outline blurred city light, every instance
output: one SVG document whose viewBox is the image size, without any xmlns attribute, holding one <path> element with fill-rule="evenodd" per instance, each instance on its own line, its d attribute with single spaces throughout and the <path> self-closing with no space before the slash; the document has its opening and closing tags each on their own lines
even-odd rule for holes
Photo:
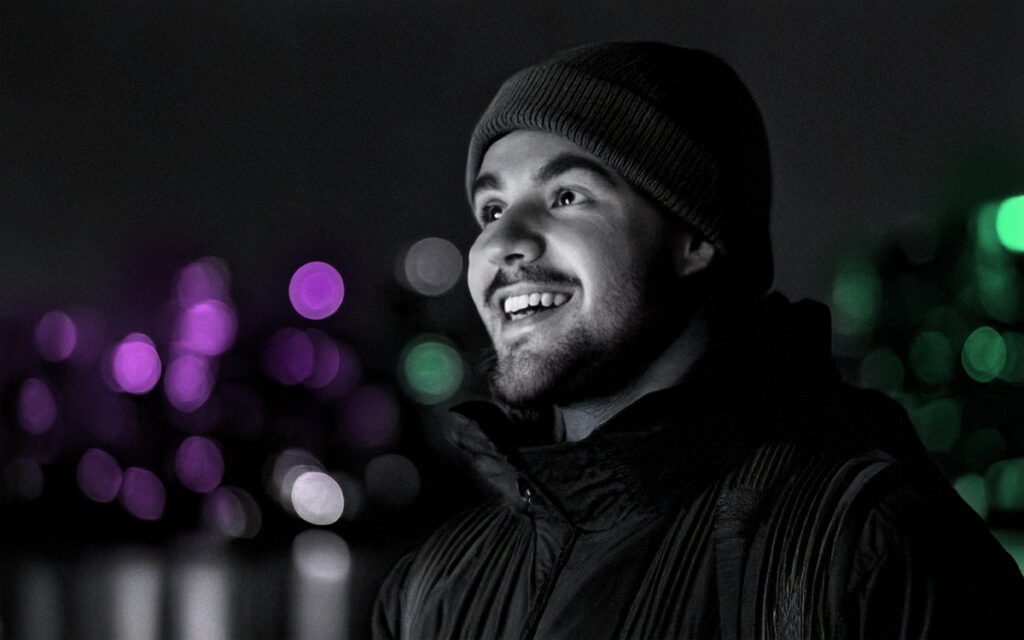
<svg viewBox="0 0 1024 640">
<path fill-rule="evenodd" d="M 149 337 L 141 333 L 134 333 L 125 337 L 115 348 L 112 361 L 112 370 L 113 376 L 120 390 L 134 394 L 143 394 L 149 392 L 158 382 L 161 372 L 161 361 L 153 342 Z"/>
<path fill-rule="evenodd" d="M 231 593 L 232 587 L 227 566 L 223 558 L 214 551 L 206 551 L 184 561 L 176 567 L 173 577 L 171 602 L 174 606 L 173 617 L 176 638 L 230 638 Z"/>
<path fill-rule="evenodd" d="M 219 486 L 224 474 L 224 459 L 219 447 L 209 439 L 199 436 L 191 436 L 183 441 L 177 451 L 175 458 L 175 471 L 183 486 L 197 493 L 209 493 Z"/>
<path fill-rule="evenodd" d="M 297 478 L 292 486 L 291 495 L 291 501 L 296 514 L 305 521 L 315 525 L 329 525 L 339 520 L 344 510 L 345 502 L 342 490 L 336 481 L 329 475 L 323 472 L 310 470 L 304 472 Z"/>
<path fill-rule="evenodd" d="M 954 369 L 953 364 L 953 349 L 947 337 L 942 333 L 934 331 L 926 331 L 917 335 L 911 343 L 908 355 L 911 369 L 916 377 L 923 382 L 930 385 L 940 385 L 948 383 L 952 377 Z"/>
<path fill-rule="evenodd" d="M 859 369 L 861 385 L 867 388 L 871 388 L 890 393 L 901 390 L 904 380 L 904 367 L 898 355 L 891 349 L 882 346 L 867 353 L 862 360 Z"/>
<path fill-rule="evenodd" d="M 1012 383 L 1019 384 L 1024 383 L 1024 334 L 1011 331 L 1007 331 L 1002 334 L 1003 339 L 1006 349 L 1006 361 L 1002 370 L 999 375 L 1000 379 Z"/>
<path fill-rule="evenodd" d="M 927 450 L 931 452 L 949 452 L 960 436 L 961 430 L 961 406 L 955 401 L 948 398 L 941 398 L 911 410 L 909 416 L 918 434 Z"/>
<path fill-rule="evenodd" d="M 61 361 L 69 357 L 73 352 L 77 343 L 77 329 L 71 317 L 60 311 L 52 311 L 45 314 L 36 325 L 35 332 L 35 340 L 41 356 L 48 361 L 55 362 Z"/>
<path fill-rule="evenodd" d="M 836 330 L 844 335 L 855 336 L 868 334 L 873 330 L 880 318 L 881 310 L 882 283 L 873 265 L 867 261 L 846 261 L 839 266 L 832 286 L 832 300 Z"/>
<path fill-rule="evenodd" d="M 994 329 L 987 326 L 978 328 L 969 335 L 963 346 L 961 360 L 964 369 L 971 378 L 980 382 L 988 382 L 998 377 L 1007 361 L 1007 353 L 1006 346 L 1001 335 Z"/>
<path fill-rule="evenodd" d="M 154 552 L 131 547 L 120 553 L 111 561 L 113 612 L 113 639 L 118 640 L 137 640 L 160 637 L 162 605 L 164 594 L 162 565 Z"/>
<path fill-rule="evenodd" d="M 463 376 L 463 364 L 459 353 L 442 338 L 437 336 L 420 336 L 407 346 L 401 357 L 400 379 L 405 383 L 406 390 L 417 402 L 430 405 L 446 401 L 454 395 L 461 385 Z"/>
<path fill-rule="evenodd" d="M 1024 194 L 1006 199 L 999 204 L 996 222 L 996 230 L 1000 241 L 1007 249 L 1017 252 L 1024 252 Z"/>
<path fill-rule="evenodd" d="M 37 378 L 29 378 L 22 383 L 18 396 L 17 412 L 20 425 L 27 432 L 34 435 L 40 435 L 50 430 L 57 419 L 58 411 L 55 399 L 47 383 Z"/>
<path fill-rule="evenodd" d="M 202 519 L 207 529 L 229 538 L 254 538 L 262 527 L 262 514 L 258 504 L 249 492 L 239 487 L 222 486 L 205 496 L 201 509 Z"/>
<path fill-rule="evenodd" d="M 166 504 L 166 492 L 163 484 L 159 478 L 151 471 L 137 467 L 129 467 L 124 474 L 120 494 L 120 502 L 128 512 L 139 519 L 151 521 L 159 520 L 163 515 Z"/>
<path fill-rule="evenodd" d="M 203 301 L 212 300 L 227 300 L 230 281 L 230 276 L 227 264 L 223 259 L 215 257 L 206 257 L 191 263 L 179 272 L 176 289 L 178 303 L 182 309 L 187 309 Z"/>
<path fill-rule="evenodd" d="M 222 354 L 233 344 L 237 330 L 237 319 L 235 311 L 225 303 L 218 300 L 205 300 L 189 307 L 180 315 L 177 330 L 177 338 L 181 346 L 194 353 L 211 356 Z"/>
<path fill-rule="evenodd" d="M 1024 458 L 1014 458 L 1006 460 L 1000 460 L 989 467 L 985 474 L 985 478 L 988 488 L 988 493 L 991 498 L 991 507 L 996 510 L 1009 511 L 1024 511 Z"/>
<path fill-rule="evenodd" d="M 308 451 L 298 448 L 289 448 L 279 453 L 273 460 L 268 479 L 268 493 L 275 498 L 288 510 L 294 512 L 294 508 L 291 501 L 293 487 L 296 480 L 306 471 L 322 471 L 323 467 L 318 458 Z"/>
<path fill-rule="evenodd" d="M 385 446 L 395 441 L 398 435 L 400 414 L 397 400 L 391 390 L 377 385 L 363 385 L 354 390 L 350 395 L 340 411 L 340 423 L 338 427 L 338 439 L 347 444 L 360 448 L 372 448 Z"/>
<path fill-rule="evenodd" d="M 178 410 L 187 413 L 194 411 L 203 405 L 208 399 L 215 383 L 215 377 L 211 368 L 209 359 L 203 356 L 186 353 L 173 358 L 167 368 L 164 378 L 164 390 L 169 402 Z"/>
<path fill-rule="evenodd" d="M 367 496 L 372 503 L 389 508 L 401 508 L 411 504 L 418 498 L 421 487 L 420 474 L 414 463 L 407 458 L 398 454 L 389 453 L 378 456 L 368 463 L 364 473 Z"/>
<path fill-rule="evenodd" d="M 970 473 L 957 477 L 952 483 L 954 488 L 964 501 L 983 518 L 987 518 L 989 511 L 988 498 L 984 478 L 976 473 Z"/>
<path fill-rule="evenodd" d="M 345 289 L 343 281 L 337 270 L 327 263 L 315 261 L 305 264 L 294 273 L 289 284 L 289 298 L 295 310 L 303 317 L 315 320 L 326 318 L 336 312 L 344 299 Z"/>
<path fill-rule="evenodd" d="M 335 534 L 323 529 L 310 529 L 297 535 L 292 544 L 292 559 L 295 567 L 302 576 L 309 579 L 336 582 L 344 580 L 351 572 L 351 554 L 347 543 Z"/>
<path fill-rule="evenodd" d="M 45 484 L 45 478 L 39 463 L 29 458 L 15 458 L 3 466 L 3 489 L 5 495 L 17 500 L 34 500 L 42 495 Z"/>
<path fill-rule="evenodd" d="M 93 448 L 86 451 L 80 459 L 77 466 L 77 481 L 80 489 L 87 498 L 96 502 L 107 503 L 114 501 L 118 496 L 122 483 L 122 470 L 114 457 L 103 450 Z"/>
<path fill-rule="evenodd" d="M 415 292 L 427 296 L 438 296 L 450 290 L 458 281 L 461 275 L 463 263 L 460 251 L 449 241 L 442 238 L 429 237 L 418 241 L 411 246 L 400 261 L 402 268 L 402 282 Z"/>
<path fill-rule="evenodd" d="M 292 542 L 292 559 L 294 580 L 291 590 L 291 607 L 290 636 L 296 638 L 340 638 L 350 636 L 347 629 L 348 619 L 349 578 L 351 571 L 352 557 L 347 543 L 334 533 L 321 529 L 302 531 Z"/>
<path fill-rule="evenodd" d="M 341 361 L 341 355 L 338 344 L 327 334 L 319 330 L 311 329 L 305 332 L 313 348 L 313 367 L 311 372 L 304 382 L 305 386 L 314 389 L 320 389 L 331 383 L 338 374 Z"/>
<path fill-rule="evenodd" d="M 266 345 L 264 352 L 264 365 L 267 373 L 283 384 L 291 386 L 296 385 L 307 379 L 313 373 L 315 364 L 315 353 L 314 346 L 308 335 L 304 332 L 294 328 L 284 328 L 277 331 Z"/>
</svg>

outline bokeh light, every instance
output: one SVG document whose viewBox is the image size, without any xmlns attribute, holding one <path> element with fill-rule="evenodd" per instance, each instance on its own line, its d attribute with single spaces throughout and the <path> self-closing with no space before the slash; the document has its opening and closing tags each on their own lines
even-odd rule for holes
<svg viewBox="0 0 1024 640">
<path fill-rule="evenodd" d="M 29 501 L 40 497 L 44 491 L 45 478 L 42 470 L 38 462 L 29 458 L 16 458 L 3 465 L 3 489 L 6 496 L 15 499 Z"/>
<path fill-rule="evenodd" d="M 124 472 L 120 495 L 120 502 L 128 512 L 137 518 L 149 521 L 159 520 L 163 515 L 166 504 L 166 491 L 163 484 L 157 475 L 149 470 L 137 467 L 130 467 Z"/>
<path fill-rule="evenodd" d="M 367 496 L 372 503 L 389 508 L 400 508 L 412 504 L 419 496 L 421 485 L 420 474 L 414 463 L 407 458 L 398 454 L 391 453 L 377 456 L 368 463 L 364 474 Z"/>
<path fill-rule="evenodd" d="M 1000 379 L 1013 383 L 1018 384 L 1024 383 L 1024 334 L 1011 331 L 1007 331 L 1002 334 L 1006 349 L 1006 361 L 1002 370 L 999 375 Z"/>
<path fill-rule="evenodd" d="M 52 311 L 45 314 L 36 325 L 35 332 L 35 338 L 37 346 L 42 357 L 50 362 L 59 362 L 69 357 L 76 347 L 78 335 L 77 329 L 71 317 L 60 311 Z"/>
<path fill-rule="evenodd" d="M 464 373 L 462 360 L 458 352 L 442 338 L 434 336 L 421 336 L 413 341 L 405 350 L 401 357 L 401 378 L 408 393 L 418 402 L 430 405 L 445 401 L 452 397 L 461 385 Z"/>
<path fill-rule="evenodd" d="M 400 412 L 395 394 L 389 389 L 375 385 L 363 385 L 352 392 L 341 410 L 338 439 L 346 444 L 359 448 L 371 448 L 385 446 L 395 441 L 398 436 Z"/>
<path fill-rule="evenodd" d="M 311 529 L 296 535 L 292 545 L 292 559 L 297 570 L 304 578 L 334 582 L 343 580 L 350 574 L 352 558 L 349 548 L 346 542 L 335 534 L 322 529 Z"/>
<path fill-rule="evenodd" d="M 149 392 L 157 383 L 160 377 L 162 366 L 161 361 L 153 342 L 143 333 L 134 333 L 125 337 L 115 348 L 112 361 L 112 370 L 113 376 L 120 390 L 134 394 L 143 394 Z"/>
<path fill-rule="evenodd" d="M 223 259 L 215 257 L 205 257 L 186 266 L 179 274 L 176 286 L 177 299 L 181 309 L 187 309 L 203 301 L 210 300 L 219 300 L 223 301 L 227 299 L 230 281 L 230 276 L 227 264 Z"/>
<path fill-rule="evenodd" d="M 960 458 L 967 468 L 978 471 L 983 471 L 992 463 L 1006 456 L 1007 450 L 1007 441 L 1001 432 L 993 428 L 986 427 L 975 430 L 964 435 L 958 445 Z"/>
<path fill-rule="evenodd" d="M 203 356 L 186 353 L 176 357 L 169 363 L 164 378 L 164 391 L 171 405 L 180 411 L 188 413 L 194 411 L 203 405 L 208 399 L 214 387 L 215 379 L 209 359 Z"/>
<path fill-rule="evenodd" d="M 923 382 L 930 385 L 941 385 L 947 383 L 951 380 L 953 372 L 953 350 L 947 337 L 942 333 L 934 331 L 926 331 L 917 335 L 911 343 L 908 355 L 911 369 L 916 377 Z"/>
<path fill-rule="evenodd" d="M 297 270 L 292 277 L 289 286 L 289 298 L 295 310 L 303 317 L 315 320 L 326 318 L 336 312 L 344 300 L 345 288 L 341 276 L 334 267 L 324 262 L 314 261 L 304 265 Z"/>
<path fill-rule="evenodd" d="M 93 448 L 86 451 L 80 459 L 77 466 L 77 480 L 79 488 L 86 497 L 96 502 L 107 503 L 114 501 L 117 497 L 122 484 L 122 472 L 120 466 L 114 457 L 105 451 Z"/>
<path fill-rule="evenodd" d="M 305 383 L 310 386 L 318 384 L 329 370 L 330 361 L 336 349 L 337 359 L 337 369 L 333 377 L 323 386 L 315 387 L 319 396 L 326 400 L 335 400 L 345 397 L 358 385 L 362 375 L 362 366 L 360 358 L 354 348 L 347 344 L 335 342 L 334 349 L 329 349 L 330 353 L 321 365 L 320 349 L 316 343 L 314 330 L 307 331 L 314 344 L 315 357 L 314 370 Z"/>
<path fill-rule="evenodd" d="M 890 393 L 898 390 L 902 387 L 904 379 L 904 367 L 898 355 L 891 349 L 883 347 L 872 350 L 865 355 L 860 364 L 859 370 L 861 385 L 867 388 L 876 389 Z"/>
<path fill-rule="evenodd" d="M 847 261 L 840 265 L 833 283 L 832 298 L 836 330 L 844 335 L 853 336 L 868 334 L 873 330 L 880 318 L 881 312 L 882 283 L 874 267 L 868 261 Z"/>
<path fill-rule="evenodd" d="M 218 300 L 205 300 L 191 306 L 180 315 L 177 332 L 179 344 L 191 352 L 211 356 L 222 354 L 233 344 L 237 330 L 237 319 L 235 311 L 228 305 Z"/>
<path fill-rule="evenodd" d="M 39 378 L 29 378 L 22 383 L 18 396 L 17 412 L 20 426 L 27 432 L 34 435 L 44 434 L 52 428 L 58 416 L 57 404 L 48 384 Z"/>
<path fill-rule="evenodd" d="M 291 501 L 296 514 L 305 521 L 315 525 L 329 525 L 340 519 L 344 509 L 345 502 L 342 490 L 338 483 L 329 475 L 320 471 L 309 470 L 299 475 L 292 486 L 291 493 Z"/>
<path fill-rule="evenodd" d="M 961 430 L 962 410 L 960 404 L 950 398 L 942 398 L 911 410 L 909 416 L 918 434 L 927 450 L 933 452 L 949 452 L 960 436 Z"/>
<path fill-rule="evenodd" d="M 958 477 L 953 482 L 953 486 L 962 499 L 983 518 L 987 518 L 989 511 L 988 497 L 984 478 L 980 475 L 976 473 L 969 473 Z"/>
<path fill-rule="evenodd" d="M 283 384 L 288 385 L 295 385 L 304 381 L 313 373 L 315 365 L 315 352 L 313 343 L 305 332 L 292 328 L 284 328 L 277 331 L 268 342 L 264 352 L 264 365 L 268 374 Z"/>
<path fill-rule="evenodd" d="M 995 510 L 1019 512 L 1024 510 L 1024 458 L 1016 458 L 995 462 L 984 474 L 991 500 L 991 508 Z"/>
<path fill-rule="evenodd" d="M 1024 194 L 1006 199 L 1000 203 L 997 214 L 996 223 L 996 230 L 1000 241 L 1009 251 L 1024 252 Z"/>
<path fill-rule="evenodd" d="M 268 480 L 268 493 L 289 510 L 294 511 L 291 501 L 292 488 L 298 477 L 307 471 L 322 471 L 323 467 L 318 458 L 308 451 L 300 448 L 290 448 L 282 451 L 274 458 Z"/>
<path fill-rule="evenodd" d="M 418 241 L 409 248 L 401 262 L 403 276 L 402 281 L 414 292 L 427 296 L 438 296 L 450 290 L 458 281 L 461 275 L 463 263 L 460 251 L 449 241 L 443 238 L 429 237 Z"/>
<path fill-rule="evenodd" d="M 964 343 L 961 355 L 961 362 L 964 369 L 971 378 L 980 382 L 989 382 L 1000 374 L 1007 360 L 1007 353 L 1006 346 L 1001 335 L 994 329 L 984 325 L 972 332 Z"/>
<path fill-rule="evenodd" d="M 218 487 L 224 475 L 224 459 L 219 447 L 209 439 L 199 436 L 193 436 L 184 440 L 178 448 L 175 458 L 175 471 L 183 486 L 198 493 L 208 493 Z"/>
<path fill-rule="evenodd" d="M 206 528 L 228 538 L 254 538 L 262 527 L 262 515 L 258 504 L 249 492 L 239 487 L 222 486 L 205 496 L 201 509 L 201 517 Z"/>
<path fill-rule="evenodd" d="M 304 382 L 305 386 L 314 389 L 320 389 L 331 383 L 338 374 L 341 363 L 341 355 L 339 347 L 335 340 L 322 331 L 312 329 L 305 332 L 313 348 L 313 367 L 311 372 Z"/>
</svg>

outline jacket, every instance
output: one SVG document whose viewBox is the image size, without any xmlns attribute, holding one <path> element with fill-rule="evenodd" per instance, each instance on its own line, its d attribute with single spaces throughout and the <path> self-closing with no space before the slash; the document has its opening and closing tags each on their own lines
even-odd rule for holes
<svg viewBox="0 0 1024 640">
<path fill-rule="evenodd" d="M 776 301 L 744 346 L 713 358 L 709 367 L 675 387 L 647 395 L 580 442 L 551 443 L 549 423 L 514 424 L 494 405 L 473 402 L 458 407 L 463 423 L 453 436 L 496 490 L 495 497 L 450 521 L 395 567 L 381 591 L 374 616 L 374 635 L 384 638 L 1024 637 L 1024 580 L 1013 561 L 929 461 L 903 410 L 887 397 L 843 385 L 821 340 L 822 308 Z"/>
</svg>

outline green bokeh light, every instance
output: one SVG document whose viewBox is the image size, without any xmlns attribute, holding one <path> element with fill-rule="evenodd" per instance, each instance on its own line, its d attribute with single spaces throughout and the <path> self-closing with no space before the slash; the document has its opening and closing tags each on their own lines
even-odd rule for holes
<svg viewBox="0 0 1024 640">
<path fill-rule="evenodd" d="M 1009 382 L 1019 384 L 1024 383 L 1024 334 L 1010 331 L 1006 331 L 1002 335 L 1006 348 L 1006 362 L 1002 370 L 999 375 L 999 379 Z"/>
<path fill-rule="evenodd" d="M 953 372 L 953 350 L 949 341 L 943 333 L 932 331 L 926 331 L 916 336 L 910 346 L 908 355 L 911 369 L 916 377 L 923 382 L 930 385 L 941 385 L 949 382 Z"/>
<path fill-rule="evenodd" d="M 989 508 L 986 487 L 984 478 L 978 474 L 974 473 L 969 473 L 956 478 L 953 482 L 953 487 L 965 502 L 969 505 L 983 518 L 987 517 Z"/>
<path fill-rule="evenodd" d="M 976 271 L 979 299 L 986 313 L 991 317 L 1002 322 L 1011 323 L 1018 319 L 1020 315 L 1020 281 L 1017 273 L 1010 260 L 988 260 L 977 264 Z"/>
<path fill-rule="evenodd" d="M 861 361 L 859 369 L 861 385 L 867 388 L 872 388 L 887 392 L 899 391 L 902 387 L 905 373 L 903 364 L 898 355 L 891 349 L 883 347 L 868 352 Z"/>
<path fill-rule="evenodd" d="M 998 210 L 998 205 L 994 203 L 990 203 L 980 207 L 976 220 L 976 238 L 978 249 L 984 254 L 994 254 L 1001 253 L 1003 249 L 996 230 L 996 225 Z"/>
<path fill-rule="evenodd" d="M 1007 358 L 1006 345 L 1001 335 L 994 329 L 987 326 L 978 328 L 969 335 L 964 344 L 961 355 L 961 362 L 964 369 L 972 378 L 980 382 L 989 382 L 998 376 L 1005 365 Z"/>
<path fill-rule="evenodd" d="M 852 261 L 841 265 L 833 282 L 832 299 L 836 329 L 841 333 L 847 335 L 863 335 L 873 330 L 879 319 L 881 313 L 882 283 L 877 273 L 871 264 L 865 261 Z"/>
<path fill-rule="evenodd" d="M 933 452 L 949 452 L 960 436 L 962 411 L 960 406 L 955 400 L 943 398 L 924 405 L 909 412 L 910 418 L 918 434 L 927 450 Z"/>
<path fill-rule="evenodd" d="M 425 336 L 415 339 L 404 353 L 401 360 L 401 378 L 404 382 L 407 390 L 416 401 L 425 404 L 436 404 L 451 398 L 460 387 L 464 372 L 462 360 L 458 352 L 445 341 L 437 336 Z"/>
<path fill-rule="evenodd" d="M 999 240 L 1009 251 L 1024 252 L 1024 195 L 1008 198 L 1000 203 L 996 216 L 996 231 Z"/>
<path fill-rule="evenodd" d="M 999 461 L 990 466 L 985 475 L 992 508 L 997 510 L 1010 511 L 1024 511 L 1024 458 L 1015 458 L 1013 459 Z"/>
</svg>

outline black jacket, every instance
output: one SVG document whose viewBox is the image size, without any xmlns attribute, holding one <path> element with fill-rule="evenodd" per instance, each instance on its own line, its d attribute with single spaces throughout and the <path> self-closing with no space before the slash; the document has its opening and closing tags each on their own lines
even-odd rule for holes
<svg viewBox="0 0 1024 640">
<path fill-rule="evenodd" d="M 1016 566 L 928 460 L 903 411 L 881 394 L 856 390 L 841 384 L 821 339 L 821 311 L 776 301 L 745 347 L 717 357 L 699 375 L 674 388 L 647 395 L 581 442 L 544 444 L 551 425 L 511 424 L 498 408 L 477 402 L 460 407 L 465 423 L 455 436 L 500 495 L 448 523 L 396 566 L 381 592 L 373 625 L 377 637 L 425 638 L 936 637 L 1024 637 L 1024 580 Z"/>
</svg>

